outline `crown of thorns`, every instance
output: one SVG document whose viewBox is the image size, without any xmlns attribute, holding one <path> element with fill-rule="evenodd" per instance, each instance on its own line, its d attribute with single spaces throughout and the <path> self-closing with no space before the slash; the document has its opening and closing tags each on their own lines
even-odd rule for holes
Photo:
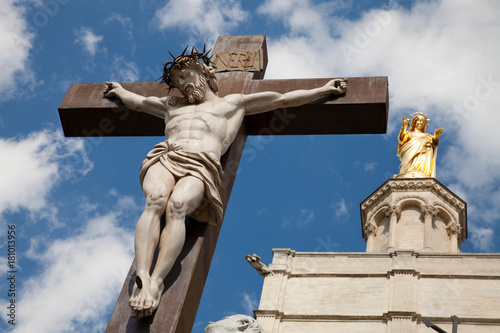
<svg viewBox="0 0 500 333">
<path fill-rule="evenodd" d="M 191 54 L 185 54 L 189 46 L 186 46 L 182 54 L 176 57 L 169 52 L 170 56 L 174 59 L 171 61 L 167 61 L 164 65 L 163 71 L 163 75 L 159 79 L 168 86 L 169 91 L 175 87 L 172 82 L 172 75 L 171 77 L 172 70 L 176 68 L 179 69 L 190 63 L 194 63 L 200 61 L 204 63 L 205 65 L 210 66 L 210 61 L 209 54 L 212 50 L 205 51 L 205 47 L 204 45 L 203 52 L 199 52 L 194 46 L 191 50 Z"/>
</svg>

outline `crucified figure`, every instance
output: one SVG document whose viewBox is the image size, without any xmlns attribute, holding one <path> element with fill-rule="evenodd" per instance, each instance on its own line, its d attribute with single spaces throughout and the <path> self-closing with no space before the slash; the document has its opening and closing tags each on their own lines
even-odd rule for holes
<svg viewBox="0 0 500 333">
<path fill-rule="evenodd" d="M 145 97 L 126 90 L 117 82 L 106 82 L 104 96 L 119 98 L 128 109 L 151 114 L 165 120 L 165 141 L 155 146 L 141 165 L 140 176 L 141 184 L 146 200 L 146 205 L 137 225 L 135 234 L 136 280 L 129 302 L 134 317 L 149 317 L 158 306 L 164 287 L 163 282 L 182 250 L 186 236 L 185 217 L 190 216 L 198 221 L 216 225 L 222 221 L 223 209 L 219 191 L 222 173 L 220 159 L 234 140 L 245 116 L 274 110 L 280 108 L 298 106 L 329 94 L 344 94 L 347 86 L 346 80 L 334 79 L 321 87 L 309 90 L 298 90 L 282 94 L 274 92 L 263 92 L 245 95 L 233 94 L 221 98 L 217 96 L 217 81 L 206 52 L 193 52 L 178 56 L 164 66 L 163 81 L 170 88 L 178 88 L 184 97 Z M 155 250 L 158 245 L 160 251 L 152 274 L 150 275 Z M 165 214 L 165 227 L 160 231 L 160 219 Z"/>
</svg>

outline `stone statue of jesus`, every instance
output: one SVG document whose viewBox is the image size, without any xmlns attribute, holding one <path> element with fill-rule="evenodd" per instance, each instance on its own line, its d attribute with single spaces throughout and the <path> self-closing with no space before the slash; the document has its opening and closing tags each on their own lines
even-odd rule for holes
<svg viewBox="0 0 500 333">
<path fill-rule="evenodd" d="M 126 90 L 117 82 L 107 82 L 104 91 L 105 97 L 118 97 L 128 109 L 151 114 L 165 120 L 165 141 L 155 146 L 141 165 L 140 176 L 141 184 L 146 200 L 146 205 L 137 225 L 135 234 L 136 280 L 129 303 L 134 317 L 149 317 L 158 306 L 164 287 L 163 282 L 183 248 L 186 236 L 185 217 L 190 216 L 198 221 L 216 225 L 222 221 L 223 209 L 219 190 L 222 174 L 220 160 L 235 138 L 245 116 L 271 111 L 280 108 L 298 106 L 329 94 L 344 94 L 347 86 L 346 80 L 334 79 L 321 87 L 309 90 L 297 90 L 283 94 L 274 92 L 261 92 L 247 95 L 233 94 L 221 98 L 217 96 L 217 82 L 207 54 L 196 51 L 176 57 L 164 66 L 163 81 L 170 89 L 178 88 L 184 97 L 145 97 Z M 152 274 L 150 275 L 155 249 L 159 244 L 159 254 Z M 164 229 L 160 231 L 160 219 L 164 213 L 166 223 Z"/>
</svg>

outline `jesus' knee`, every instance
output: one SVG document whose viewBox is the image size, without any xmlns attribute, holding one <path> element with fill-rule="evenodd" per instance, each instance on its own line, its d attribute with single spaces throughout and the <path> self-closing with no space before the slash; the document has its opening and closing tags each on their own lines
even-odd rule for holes
<svg viewBox="0 0 500 333">
<path fill-rule="evenodd" d="M 163 194 L 151 194 L 146 197 L 146 204 L 145 211 L 158 214 L 163 214 L 164 211 L 168 200 L 167 195 Z"/>
<path fill-rule="evenodd" d="M 187 206 L 183 196 L 179 195 L 176 195 L 175 192 L 174 192 L 169 199 L 167 206 L 166 212 L 168 216 L 169 217 L 175 219 L 182 219 L 186 216 Z"/>
</svg>

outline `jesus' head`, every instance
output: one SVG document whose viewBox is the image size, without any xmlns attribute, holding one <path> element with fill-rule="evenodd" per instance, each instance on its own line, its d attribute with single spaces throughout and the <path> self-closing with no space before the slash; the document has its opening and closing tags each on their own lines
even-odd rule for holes
<svg viewBox="0 0 500 333">
<path fill-rule="evenodd" d="M 191 104 L 202 99 L 208 87 L 215 93 L 218 91 L 218 87 L 214 69 L 210 66 L 210 62 L 207 53 L 200 53 L 194 48 L 190 54 L 186 55 L 184 51 L 181 55 L 174 58 L 172 62 L 167 62 L 164 67 L 164 72 L 162 81 L 168 85 L 169 89 L 178 88 Z"/>
</svg>

